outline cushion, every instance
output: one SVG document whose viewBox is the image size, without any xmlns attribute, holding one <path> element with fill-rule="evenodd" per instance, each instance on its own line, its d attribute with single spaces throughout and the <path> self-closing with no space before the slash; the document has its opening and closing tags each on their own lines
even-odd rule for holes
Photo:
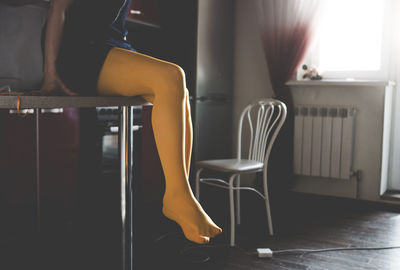
<svg viewBox="0 0 400 270">
<path fill-rule="evenodd" d="M 10 85 L 13 90 L 30 90 L 39 88 L 43 77 L 43 70 L 42 36 L 45 30 L 44 27 L 47 16 L 48 5 L 39 4 L 18 6 L 14 5 L 3 4 L 4 0 L 0 0 L 0 86 L 6 85 Z M 24 1 L 16 1 L 21 3 Z"/>
</svg>

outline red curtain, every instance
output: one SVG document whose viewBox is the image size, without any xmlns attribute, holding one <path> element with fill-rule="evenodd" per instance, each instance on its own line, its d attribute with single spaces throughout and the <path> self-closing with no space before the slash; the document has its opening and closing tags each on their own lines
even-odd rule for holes
<svg viewBox="0 0 400 270">
<path fill-rule="evenodd" d="M 285 101 L 291 101 L 291 95 L 285 91 L 288 91 L 287 87 L 284 87 L 286 82 L 292 78 L 301 62 L 306 52 L 311 40 L 311 35 L 310 26 L 305 24 L 299 24 L 289 31 L 283 28 L 281 33 L 278 29 L 271 31 L 264 31 L 262 37 L 265 54 L 269 69 L 270 80 L 277 98 L 282 98 L 289 99 Z"/>
<path fill-rule="evenodd" d="M 276 97 L 287 103 L 288 106 L 292 105 L 292 99 L 289 90 L 284 84 L 291 79 L 300 64 L 308 49 L 314 35 L 317 16 L 319 13 L 321 0 L 260 0 L 260 4 L 259 8 L 260 12 L 261 36 L 269 70 L 271 83 L 273 87 Z"/>
<path fill-rule="evenodd" d="M 288 111 L 287 117 L 273 148 L 271 154 L 269 166 L 269 181 L 272 203 L 283 203 L 282 199 L 286 201 L 290 184 L 293 178 L 293 137 L 294 123 L 293 102 L 289 87 L 285 83 L 292 78 L 306 53 L 312 39 L 314 30 L 313 23 L 317 14 L 317 0 L 261 0 L 260 4 L 261 18 L 261 36 L 266 59 L 268 66 L 271 83 L 276 98 L 282 101 L 287 105 Z"/>
</svg>

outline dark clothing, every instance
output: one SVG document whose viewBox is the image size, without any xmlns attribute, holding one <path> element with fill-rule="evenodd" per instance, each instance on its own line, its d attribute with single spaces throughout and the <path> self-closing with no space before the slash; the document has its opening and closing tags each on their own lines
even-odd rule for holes
<svg viewBox="0 0 400 270">
<path fill-rule="evenodd" d="M 126 40 L 127 31 L 125 25 L 125 20 L 130 4 L 130 0 L 74 0 L 67 14 L 65 24 L 62 42 L 57 63 L 57 69 L 61 78 L 70 89 L 83 95 L 95 95 L 99 73 L 108 53 L 112 47 L 119 47 L 135 51 Z"/>
</svg>

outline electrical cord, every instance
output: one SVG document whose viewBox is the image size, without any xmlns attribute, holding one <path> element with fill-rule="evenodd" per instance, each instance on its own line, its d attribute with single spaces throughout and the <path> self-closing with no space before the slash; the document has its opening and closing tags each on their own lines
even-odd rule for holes
<svg viewBox="0 0 400 270">
<path fill-rule="evenodd" d="M 296 255 L 300 254 L 301 255 L 310 253 L 327 252 L 338 251 L 359 250 L 375 250 L 396 249 L 400 249 L 400 246 L 384 246 L 382 247 L 340 247 L 336 248 L 314 249 L 294 249 L 280 250 L 274 251 L 268 248 L 258 248 L 256 252 L 252 252 L 251 255 L 256 255 L 260 258 L 272 258 L 275 254 L 275 256 L 284 255 Z"/>
<path fill-rule="evenodd" d="M 377 250 L 396 249 L 400 249 L 400 246 L 385 246 L 383 247 L 342 247 L 336 248 L 316 249 L 293 249 L 281 250 L 273 251 L 273 254 L 277 255 L 282 254 L 300 254 L 310 253 L 327 252 L 336 251 L 357 250 Z"/>
</svg>

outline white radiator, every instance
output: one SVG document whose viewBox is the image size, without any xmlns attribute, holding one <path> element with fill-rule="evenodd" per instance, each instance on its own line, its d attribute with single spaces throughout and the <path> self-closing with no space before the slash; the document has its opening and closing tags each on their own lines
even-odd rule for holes
<svg viewBox="0 0 400 270">
<path fill-rule="evenodd" d="M 314 105 L 297 105 L 295 109 L 294 138 L 294 173 L 298 175 L 302 175 L 342 179 L 350 179 L 352 167 L 353 145 L 354 123 L 356 110 L 353 108 L 339 106 L 333 107 L 334 106 L 325 107 Z"/>
</svg>

